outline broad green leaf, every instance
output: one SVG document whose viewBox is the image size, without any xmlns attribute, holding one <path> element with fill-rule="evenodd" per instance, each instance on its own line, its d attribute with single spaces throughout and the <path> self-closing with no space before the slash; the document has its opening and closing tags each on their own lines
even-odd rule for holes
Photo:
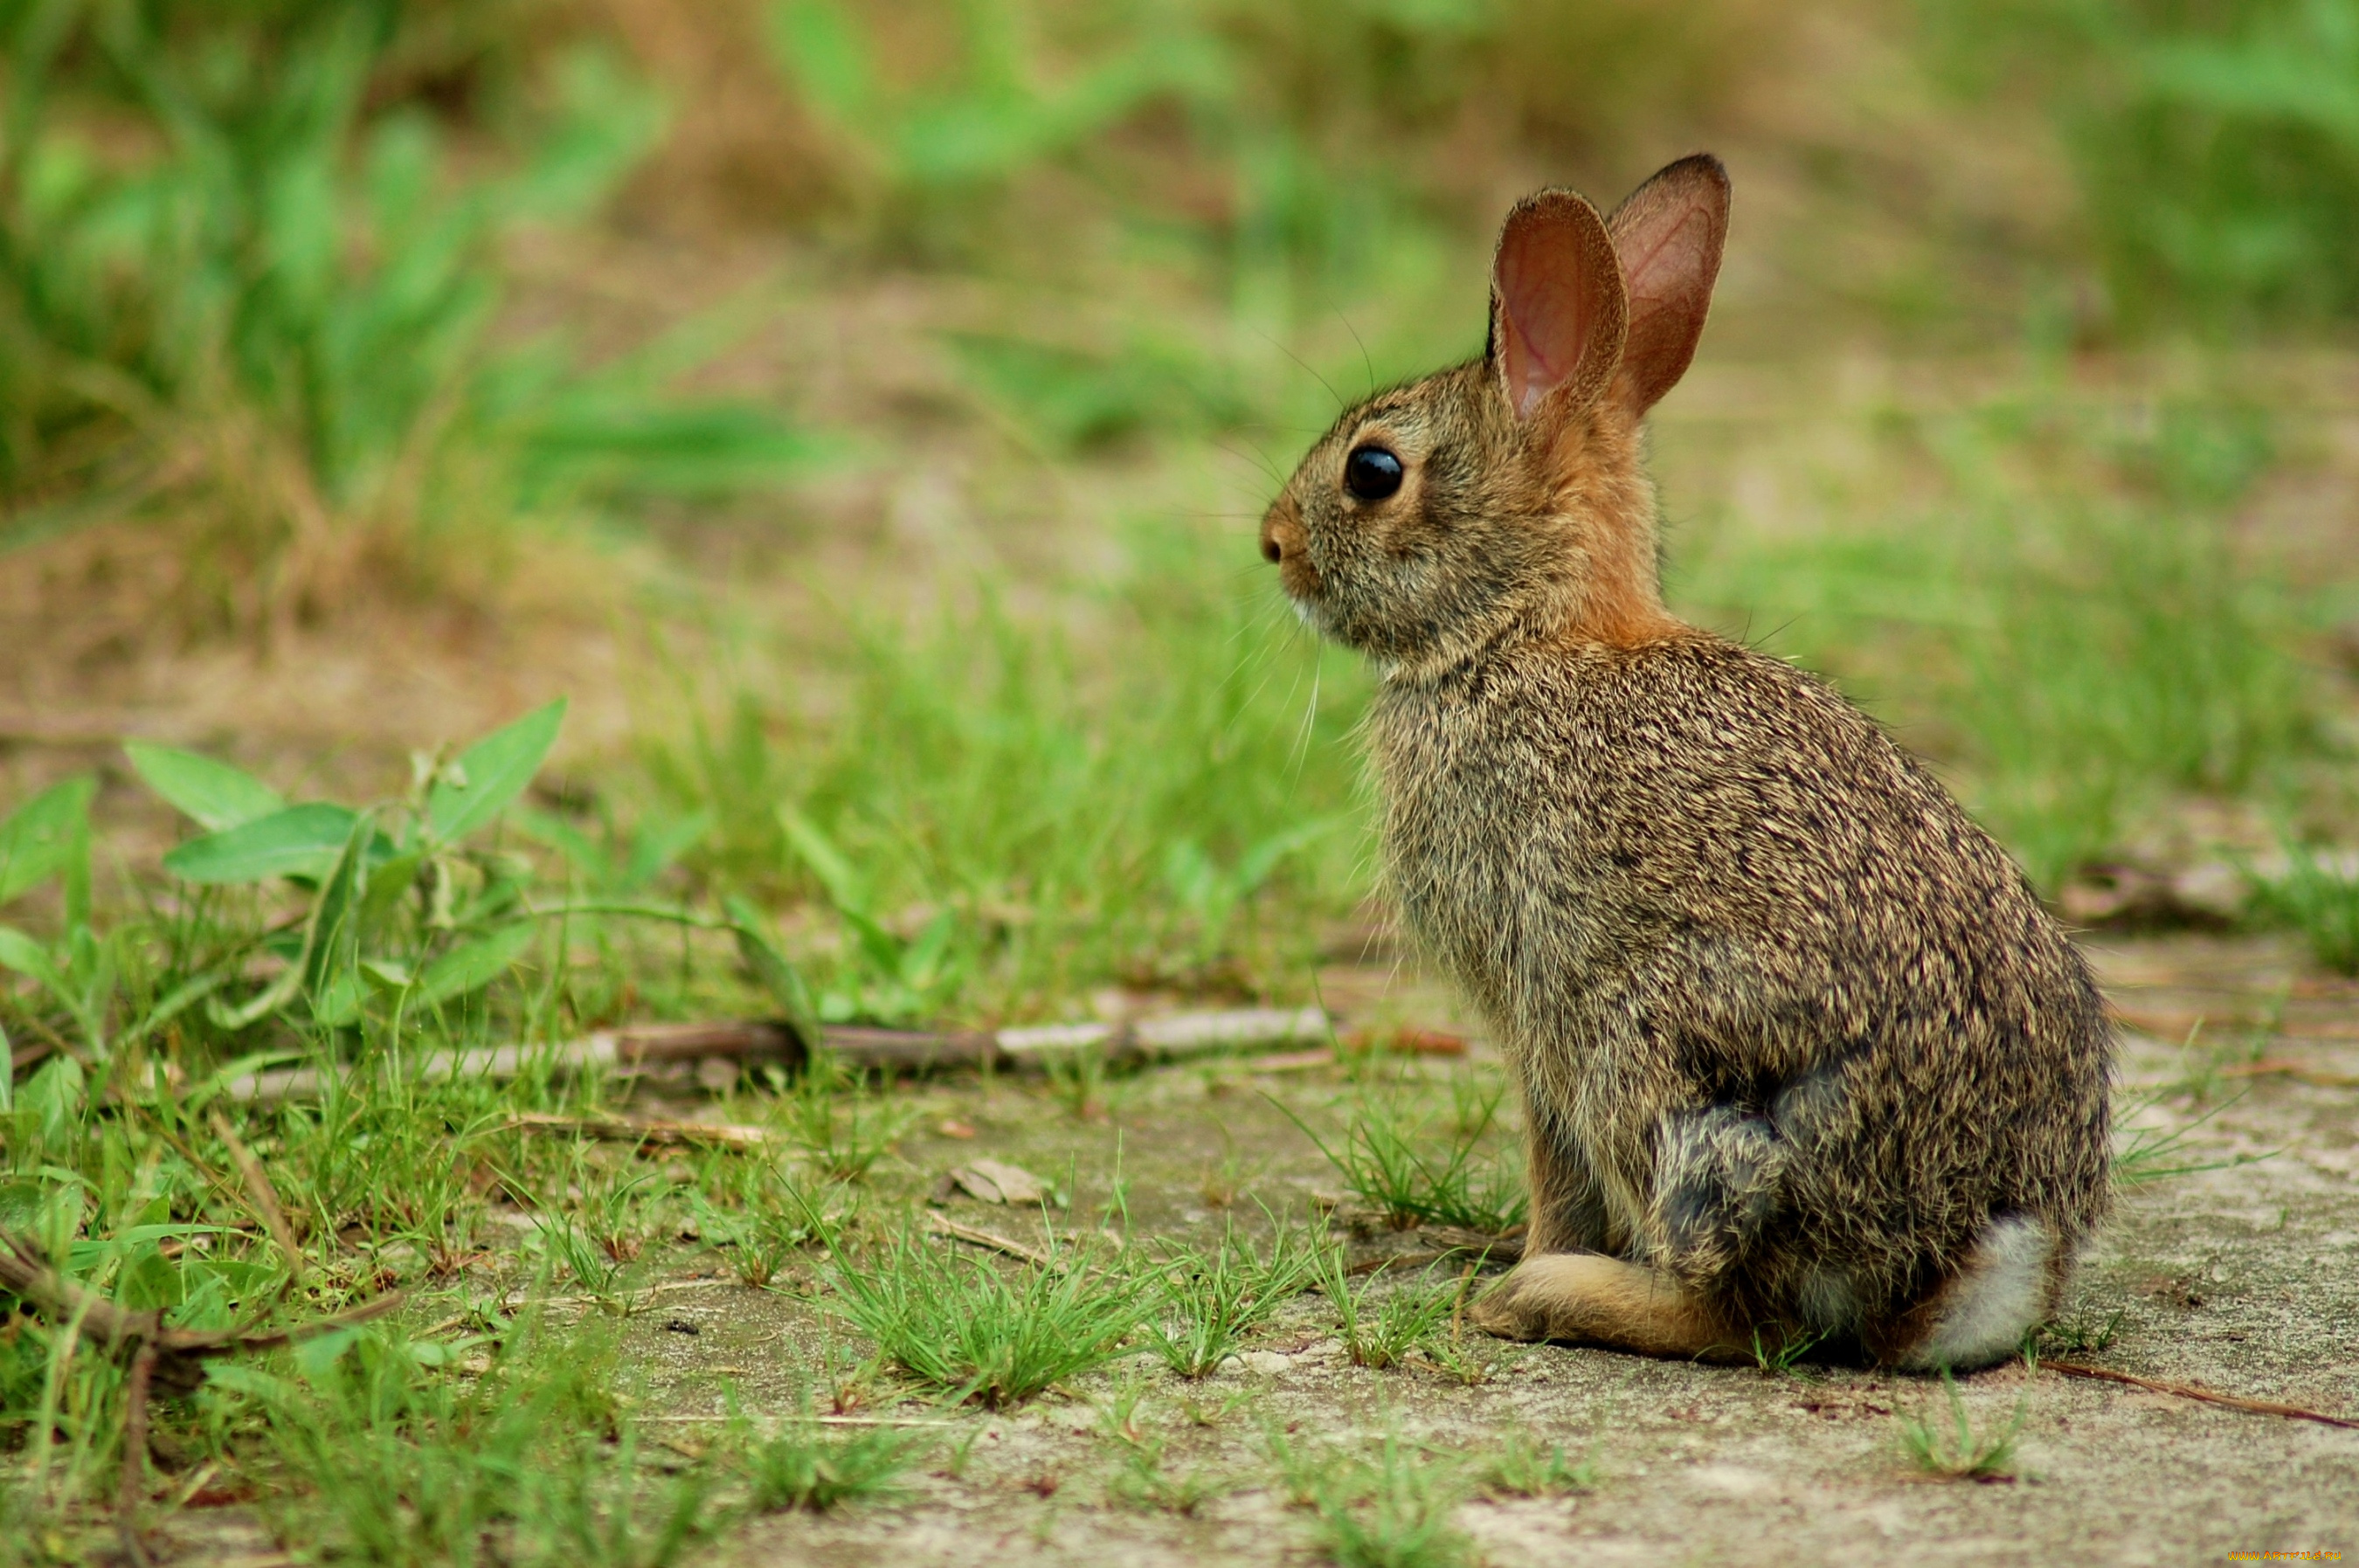
<svg viewBox="0 0 2359 1568">
<path fill-rule="evenodd" d="M 361 979 L 355 972 L 335 975 L 314 993 L 311 1007 L 312 1017 L 317 1023 L 332 1028 L 350 1027 L 359 1022 L 364 991 Z"/>
<path fill-rule="evenodd" d="M 767 924 L 758 911 L 745 899 L 732 894 L 723 903 L 743 960 L 781 1009 L 784 1017 L 800 1037 L 807 1053 L 817 1050 L 822 1042 L 811 993 L 799 971 L 778 950 L 768 935 Z"/>
<path fill-rule="evenodd" d="M 163 858 L 164 869 L 189 881 L 217 884 L 254 882 L 286 875 L 321 878 L 335 864 L 359 817 L 351 809 L 329 803 L 310 803 L 291 807 L 183 843 Z"/>
<path fill-rule="evenodd" d="M 510 819 L 524 835 L 560 852 L 594 887 L 603 890 L 617 887 L 622 880 L 611 858 L 585 834 L 559 816 L 528 807 L 518 808 Z"/>
<path fill-rule="evenodd" d="M 402 896 L 416 885 L 424 857 L 416 853 L 396 855 L 371 868 L 360 915 L 360 930 L 364 942 L 390 916 Z"/>
<path fill-rule="evenodd" d="M 60 782 L 27 801 L 0 824 L 0 903 L 7 903 L 68 867 L 83 839 L 89 804 L 95 789 L 94 781 L 84 775 Z"/>
<path fill-rule="evenodd" d="M 13 927 L 0 926 L 0 966 L 25 975 L 39 983 L 62 1002 L 71 1002 L 71 991 L 66 978 L 56 967 L 49 955 L 38 942 L 23 932 Z"/>
<path fill-rule="evenodd" d="M 777 818 L 790 845 L 818 878 L 839 911 L 851 914 L 864 914 L 868 904 L 863 880 L 844 855 L 818 826 L 789 805 L 777 807 Z"/>
<path fill-rule="evenodd" d="M 418 1002 L 429 1008 L 483 988 L 506 973 L 531 941 L 535 930 L 529 923 L 520 923 L 451 950 L 428 966 L 418 979 Z"/>
<path fill-rule="evenodd" d="M 305 988 L 318 996 L 331 979 L 348 980 L 358 957 L 360 893 L 366 852 L 374 830 L 365 817 L 356 817 L 331 871 L 321 884 L 307 930 L 303 967 Z"/>
<path fill-rule="evenodd" d="M 384 991 L 397 993 L 407 989 L 415 983 L 415 977 L 407 966 L 394 960 L 379 958 L 364 958 L 360 965 L 360 972 L 372 985 Z"/>
<path fill-rule="evenodd" d="M 23 1104 L 37 1117 L 44 1143 L 57 1147 L 73 1128 L 82 1108 L 86 1090 L 86 1076 L 81 1063 L 70 1054 L 60 1054 L 43 1064 L 27 1083 L 22 1097 Z"/>
<path fill-rule="evenodd" d="M 286 810 L 287 803 L 276 791 L 234 766 L 193 752 L 136 741 L 125 743 L 125 750 L 136 773 L 160 796 L 210 832 L 218 833 Z"/>
<path fill-rule="evenodd" d="M 451 764 L 458 779 L 437 783 L 429 793 L 426 815 L 431 838 L 440 845 L 456 843 L 484 826 L 527 786 L 554 743 L 566 710 L 566 699 L 560 698 L 474 743 Z"/>
</svg>

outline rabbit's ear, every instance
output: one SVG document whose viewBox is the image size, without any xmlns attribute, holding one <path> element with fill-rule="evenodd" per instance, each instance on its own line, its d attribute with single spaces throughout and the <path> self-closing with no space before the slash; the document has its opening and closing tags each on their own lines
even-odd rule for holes
<svg viewBox="0 0 2359 1568">
<path fill-rule="evenodd" d="M 1586 200 L 1570 191 L 1549 189 L 1520 201 L 1506 218 L 1495 259 L 1490 358 L 1503 391 L 1517 421 L 1529 421 L 1546 406 L 1557 416 L 1588 406 L 1605 387 L 1622 353 L 1625 323 L 1624 287 L 1614 248 L 1603 219 Z"/>
<path fill-rule="evenodd" d="M 1728 228 L 1730 185 L 1724 168 L 1710 154 L 1696 154 L 1664 168 L 1630 195 L 1606 222 L 1627 293 L 1627 336 L 1613 393 L 1633 415 L 1641 415 L 1674 385 L 1690 363 L 1705 321 Z"/>
</svg>

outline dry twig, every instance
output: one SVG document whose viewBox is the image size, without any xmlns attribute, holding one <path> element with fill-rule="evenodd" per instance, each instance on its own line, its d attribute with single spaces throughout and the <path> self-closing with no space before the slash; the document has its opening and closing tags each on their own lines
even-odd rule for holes
<svg viewBox="0 0 2359 1568">
<path fill-rule="evenodd" d="M 1039 1068 L 1050 1060 L 1099 1052 L 1114 1064 L 1130 1064 L 1325 1041 L 1332 1028 L 1321 1009 L 1297 1010 L 1255 1009 L 1184 1013 L 1120 1024 L 1091 1023 L 1011 1028 L 990 1032 L 923 1032 L 844 1026 L 825 1028 L 821 1048 L 848 1067 L 891 1074 L 918 1074 L 960 1067 Z M 777 1022 L 719 1022 L 637 1026 L 597 1033 L 583 1039 L 538 1046 L 511 1045 L 441 1054 L 422 1060 L 418 1076 L 429 1080 L 460 1077 L 512 1078 L 538 1065 L 572 1074 L 602 1069 L 643 1073 L 712 1060 L 740 1065 L 767 1062 L 795 1069 L 806 1061 L 804 1043 L 790 1026 Z M 321 1070 L 309 1067 L 250 1075 L 232 1081 L 224 1092 L 233 1101 L 275 1101 L 317 1096 L 327 1084 Z"/>
<path fill-rule="evenodd" d="M 571 1117 L 549 1113 L 518 1112 L 510 1115 L 503 1125 L 509 1130 L 656 1146 L 709 1147 L 747 1151 L 773 1146 L 779 1141 L 777 1133 L 758 1126 L 616 1117 Z"/>
<path fill-rule="evenodd" d="M 2069 1361 L 2041 1360 L 2038 1368 L 2074 1377 L 2113 1382 L 2246 1411 L 2311 1422 L 2340 1428 L 2359 1430 L 2359 1422 L 2302 1407 L 2234 1396 L 2201 1386 L 2148 1379 L 2109 1368 Z"/>
<path fill-rule="evenodd" d="M 935 1211 L 927 1211 L 923 1221 L 924 1228 L 930 1233 L 967 1242 L 1044 1268 L 1051 1266 L 1054 1260 L 1047 1252 L 994 1232 L 962 1224 Z"/>
<path fill-rule="evenodd" d="M 2272 1058 L 2248 1063 L 2233 1065 L 2220 1068 L 2220 1076 L 2230 1077 L 2287 1076 L 2313 1087 L 2359 1087 L 2359 1075 L 2329 1072 L 2302 1063 Z"/>
</svg>

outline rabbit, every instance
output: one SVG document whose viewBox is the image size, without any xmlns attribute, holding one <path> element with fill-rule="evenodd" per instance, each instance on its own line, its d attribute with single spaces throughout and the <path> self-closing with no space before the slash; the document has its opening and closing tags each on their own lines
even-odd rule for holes
<svg viewBox="0 0 2359 1568">
<path fill-rule="evenodd" d="M 1656 497 L 1642 464 L 1641 419 L 1686 372 L 1701 333 L 1727 232 L 1730 182 L 1717 159 L 1701 154 L 1663 168 L 1608 217 L 1570 189 L 1546 189 L 1513 207 L 1495 247 L 1489 337 L 1482 357 L 1374 395 L 1337 418 L 1266 512 L 1260 544 L 1299 613 L 1321 634 L 1363 652 L 1381 676 L 1364 728 L 1379 798 L 1385 875 L 1412 933 L 1468 994 L 1512 1065 L 1524 1099 L 1530 1206 L 1521 1260 L 1470 1308 L 1491 1334 L 1722 1361 L 1813 1348 L 1902 1368 L 1971 1368 L 2007 1357 L 2055 1311 L 2076 1257 L 2109 1207 L 2111 1023 L 2087 965 L 2013 863 L 1922 766 L 1822 680 L 1675 618 L 1661 595 Z"/>
</svg>

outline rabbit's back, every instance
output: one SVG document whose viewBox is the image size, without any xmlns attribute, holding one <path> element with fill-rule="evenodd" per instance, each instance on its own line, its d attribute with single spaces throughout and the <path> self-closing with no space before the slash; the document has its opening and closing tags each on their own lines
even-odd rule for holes
<svg viewBox="0 0 2359 1568">
<path fill-rule="evenodd" d="M 2000 849 L 1876 726 L 1817 680 L 1779 662 L 1701 633 L 1634 648 L 1527 644 L 1422 680 L 1388 682 L 1372 719 L 1389 873 L 1411 925 L 1467 987 L 1526 1075 L 1531 1107 L 1595 1173 L 1604 1249 L 1666 1265 L 1741 1312 L 1843 1320 L 1869 1334 L 1935 1289 L 1994 1219 L 2027 1215 L 2046 1229 L 2057 1270 L 2105 1206 L 2109 1028 L 2088 969 Z M 1680 1162 L 1691 1156 L 1728 1180 L 1682 1188 Z M 1752 1196 L 1722 1189 L 1758 1178 Z"/>
</svg>

